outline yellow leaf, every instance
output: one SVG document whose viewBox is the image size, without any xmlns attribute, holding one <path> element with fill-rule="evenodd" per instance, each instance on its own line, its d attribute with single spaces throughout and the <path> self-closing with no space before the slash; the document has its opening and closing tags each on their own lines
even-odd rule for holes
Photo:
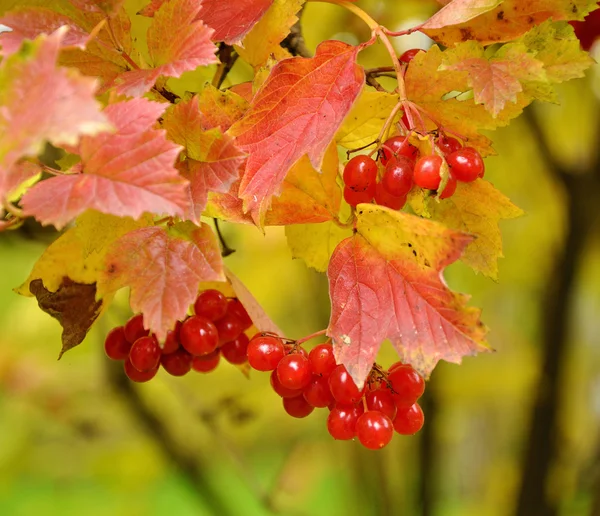
<svg viewBox="0 0 600 516">
<path fill-rule="evenodd" d="M 369 144 L 375 141 L 391 111 L 398 101 L 398 96 L 382 92 L 375 91 L 371 91 L 364 89 L 356 103 L 345 119 L 341 127 L 336 134 L 336 140 L 338 144 L 348 149 L 355 149 Z"/>
<path fill-rule="evenodd" d="M 438 202 L 430 198 L 428 202 L 428 209 L 433 219 L 442 223 L 450 228 L 470 233 L 476 237 L 466 248 L 461 257 L 462 261 L 478 272 L 495 280 L 498 276 L 498 270 L 497 259 L 503 256 L 501 234 L 498 222 L 503 219 L 510 219 L 522 215 L 523 211 L 514 204 L 490 183 L 481 179 L 471 183 L 459 183 L 456 191 L 452 197 Z"/>
<path fill-rule="evenodd" d="M 104 267 L 104 260 L 109 244 L 127 232 L 150 224 L 151 220 L 148 216 L 136 221 L 128 217 L 124 218 L 103 214 L 90 210 L 77 218 L 76 226 L 70 229 L 49 246 L 34 266 L 27 280 L 15 290 L 19 294 L 30 297 L 29 284 L 36 279 L 41 279 L 46 289 L 51 292 L 56 292 L 66 277 L 79 284 L 90 284 L 95 283 Z"/>
<path fill-rule="evenodd" d="M 275 0 L 271 6 L 260 20 L 245 37 L 241 46 L 234 46 L 241 58 L 256 68 L 264 65 L 272 55 L 278 61 L 291 55 L 280 46 L 280 42 L 289 34 L 291 28 L 298 19 L 296 15 L 304 3 L 304 0 Z"/>
<path fill-rule="evenodd" d="M 290 248 L 293 258 L 302 258 L 308 266 L 313 268 L 320 272 L 326 271 L 332 254 L 337 245 L 344 239 L 352 235 L 352 230 L 348 228 L 342 228 L 331 221 L 315 224 L 296 224 L 286 226 L 285 231 L 289 248 Z"/>
</svg>

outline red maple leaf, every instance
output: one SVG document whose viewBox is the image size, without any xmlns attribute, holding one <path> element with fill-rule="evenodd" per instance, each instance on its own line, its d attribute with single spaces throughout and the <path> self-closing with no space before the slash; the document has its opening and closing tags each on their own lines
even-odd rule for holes
<svg viewBox="0 0 600 516">
<path fill-rule="evenodd" d="M 88 32 L 78 25 L 69 17 L 41 7 L 22 7 L 11 11 L 0 17 L 0 24 L 7 26 L 13 30 L 0 33 L 0 43 L 2 55 L 7 56 L 19 50 L 24 40 L 33 40 L 42 33 L 49 34 L 66 25 L 69 29 L 60 40 L 61 47 L 73 47 L 84 48 L 90 36 Z"/>
<path fill-rule="evenodd" d="M 37 155 L 47 140 L 56 145 L 75 145 L 81 135 L 98 133 L 111 127 L 105 116 L 100 110 L 100 105 L 94 98 L 97 82 L 93 79 L 82 77 L 78 73 L 57 67 L 56 63 L 63 39 L 67 31 L 66 27 L 46 37 L 41 35 L 33 44 L 26 57 L 16 53 L 4 59 L 0 65 L 0 80 L 3 85 L 3 95 L 0 101 L 0 133 L 3 137 L 0 152 L 0 183 L 8 184 L 14 182 L 8 176 L 13 174 L 12 168 L 22 156 Z"/>
<path fill-rule="evenodd" d="M 203 0 L 199 16 L 206 24 L 215 30 L 215 32 L 212 37 L 213 41 L 222 41 L 231 45 L 240 42 L 243 38 L 260 19 L 272 4 L 274 0 L 240 0 L 236 1 L 235 6 L 221 0 Z"/>
<path fill-rule="evenodd" d="M 185 147 L 185 160 L 180 163 L 179 168 L 182 175 L 190 181 L 189 191 L 191 211 L 185 217 L 196 222 L 200 217 L 205 208 L 209 191 L 227 193 L 233 182 L 239 178 L 239 170 L 245 160 L 245 154 L 236 147 L 234 140 L 231 136 L 222 133 L 219 128 L 209 128 L 209 123 L 204 115 L 200 110 L 198 97 L 194 96 L 188 101 L 183 101 L 174 106 L 164 117 L 163 124 L 169 138 L 173 141 Z"/>
<path fill-rule="evenodd" d="M 161 75 L 169 77 L 179 77 L 184 72 L 193 70 L 200 66 L 212 64 L 218 61 L 215 54 L 216 48 L 211 39 L 214 31 L 197 18 L 201 3 L 196 0 L 172 0 L 161 5 L 154 15 L 153 23 L 148 30 L 147 35 L 148 50 L 153 68 L 135 70 L 123 73 L 115 81 L 117 92 L 132 96 L 141 96 L 150 90 Z"/>
<path fill-rule="evenodd" d="M 244 202 L 244 211 L 249 211 L 257 224 L 263 224 L 264 215 L 270 206 L 272 196 L 279 193 L 282 181 L 293 164 L 306 153 L 317 170 L 326 149 L 361 90 L 364 83 L 364 70 L 355 63 L 358 48 L 339 41 L 327 41 L 319 45 L 314 58 L 292 58 L 281 61 L 272 70 L 268 78 L 253 99 L 250 108 L 243 118 L 231 127 L 229 133 L 236 137 L 236 144 L 249 155 L 241 183 L 240 197 Z"/>
<path fill-rule="evenodd" d="M 210 227 L 204 223 L 200 228 L 190 223 L 181 223 L 168 229 L 161 227 L 147 227 L 129 232 L 115 242 L 107 254 L 106 263 L 106 272 L 98 283 L 98 295 L 103 296 L 124 287 L 131 288 L 130 303 L 132 310 L 144 313 L 144 326 L 156 334 L 159 339 L 165 338 L 167 330 L 172 329 L 176 321 L 184 318 L 191 304 L 197 296 L 200 283 L 210 281 L 225 281 L 223 266 L 218 243 Z"/>
<path fill-rule="evenodd" d="M 382 341 L 386 338 L 390 339 L 405 362 L 409 363 L 427 377 L 440 359 L 458 363 L 463 356 L 489 350 L 484 343 L 486 330 L 479 318 L 479 310 L 466 306 L 466 296 L 452 292 L 445 283 L 441 273 L 446 266 L 457 260 L 464 249 L 472 239 L 469 235 L 448 229 L 437 223 L 372 205 L 359 205 L 358 233 L 340 243 L 332 255 L 328 271 L 332 310 L 328 333 L 334 342 L 337 360 L 346 366 L 357 384 L 362 384 L 371 368 Z"/>
<path fill-rule="evenodd" d="M 179 146 L 166 139 L 164 131 L 151 128 L 163 111 L 166 105 L 140 99 L 108 105 L 104 113 L 117 129 L 115 133 L 104 133 L 97 136 L 83 138 L 79 146 L 83 172 L 51 178 L 36 185 L 26 193 L 22 200 L 25 215 L 31 215 L 44 224 L 53 224 L 59 229 L 87 209 L 94 209 L 103 213 L 139 218 L 144 212 L 175 215 L 182 215 L 188 206 L 187 181 L 180 177 L 173 164 L 180 150 Z"/>
</svg>

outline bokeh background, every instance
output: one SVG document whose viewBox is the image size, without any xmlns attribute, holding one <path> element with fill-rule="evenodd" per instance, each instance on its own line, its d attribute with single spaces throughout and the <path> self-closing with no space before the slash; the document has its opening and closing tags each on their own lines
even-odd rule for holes
<svg viewBox="0 0 600 516">
<path fill-rule="evenodd" d="M 585 78 L 559 87 L 561 105 L 535 105 L 511 126 L 491 134 L 499 156 L 486 159 L 486 177 L 527 212 L 522 218 L 501 223 L 506 257 L 500 261 L 500 282 L 494 283 L 457 263 L 445 273 L 451 288 L 472 294 L 472 304 L 481 307 L 495 353 L 465 359 L 461 366 L 442 363 L 434 370 L 423 404 L 426 416 L 425 430 L 413 437 L 398 437 L 384 450 L 370 453 L 355 442 L 335 442 L 326 431 L 326 411 L 320 410 L 301 421 L 286 415 L 265 374 L 253 372 L 249 379 L 225 362 L 212 374 L 173 378 L 163 373 L 144 386 L 128 383 L 103 354 L 102 341 L 108 330 L 129 317 L 125 292 L 80 346 L 57 361 L 61 328 L 32 301 L 13 293 L 56 233 L 28 224 L 18 231 L 0 235 L 0 516 L 60 516 L 267 515 L 315 516 L 326 515 L 491 516 L 600 515 L 600 187 L 600 70 L 597 65 Z M 291 259 L 282 228 L 269 228 L 264 236 L 255 228 L 222 225 L 227 243 L 238 251 L 226 260 L 288 336 L 296 338 L 326 327 L 329 315 L 326 278 Z M 303 13 L 303 33 L 311 51 L 323 39 L 334 38 L 356 43 L 369 38 L 361 21 L 337 6 L 310 3 Z M 413 25 L 435 10 L 435 2 L 363 0 L 358 4 L 393 30 Z M 382 47 L 376 47 L 362 56 L 365 66 L 389 65 Z M 426 37 L 417 35 L 397 40 L 398 51 L 430 45 Z M 238 62 L 229 77 L 229 84 L 248 79 L 250 71 Z M 388 366 L 394 359 L 394 352 L 386 342 L 378 362 Z M 199 77 L 190 74 L 172 87 L 183 89 Z M 127 0 L 132 15 L 145 3 Z M 143 35 L 146 21 L 137 19 L 134 28 Z"/>
</svg>

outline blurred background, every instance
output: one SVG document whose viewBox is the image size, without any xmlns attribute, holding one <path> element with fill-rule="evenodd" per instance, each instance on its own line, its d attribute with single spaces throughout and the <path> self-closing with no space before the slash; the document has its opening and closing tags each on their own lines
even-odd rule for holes
<svg viewBox="0 0 600 516">
<path fill-rule="evenodd" d="M 452 289 L 472 294 L 472 305 L 481 307 L 496 353 L 465 359 L 462 366 L 441 363 L 434 371 L 423 402 L 426 427 L 414 437 L 395 437 L 389 447 L 375 453 L 364 449 L 356 442 L 335 442 L 326 431 L 326 411 L 318 410 L 302 421 L 288 417 L 269 384 L 268 374 L 253 372 L 249 379 L 225 362 L 210 374 L 173 378 L 161 371 L 153 381 L 138 386 L 127 382 L 102 353 L 105 333 L 129 317 L 125 293 L 98 323 L 83 344 L 56 361 L 60 345 L 60 325 L 38 309 L 36 302 L 13 293 L 56 233 L 28 224 L 18 231 L 0 234 L 0 516 L 55 515 L 117 516 L 210 515 L 280 515 L 549 516 L 600 516 L 600 222 L 600 69 L 598 65 L 583 78 L 560 86 L 561 105 L 535 105 L 509 127 L 490 134 L 499 156 L 486 158 L 486 177 L 527 213 L 521 218 L 501 223 L 506 257 L 500 261 L 499 284 L 478 275 L 460 264 L 451 266 L 445 275 Z M 265 237 L 255 228 L 221 224 L 228 244 L 237 250 L 225 263 L 241 278 L 288 337 L 297 338 L 326 327 L 329 316 L 326 278 L 290 258 L 282 228 L 268 228 Z M 361 21 L 337 6 L 310 3 L 303 13 L 303 30 L 309 50 L 330 37 L 356 43 L 369 38 Z M 393 30 L 414 25 L 434 11 L 435 2 L 362 0 L 359 5 Z M 431 44 L 423 35 L 397 39 L 398 52 Z M 367 67 L 389 64 L 380 45 L 362 56 Z M 249 79 L 249 71 L 240 63 L 230 72 L 229 84 Z M 394 352 L 386 342 L 378 362 L 386 366 L 394 362 Z M 145 2 L 127 1 L 127 8 L 134 14 Z M 185 88 L 187 77 L 173 87 Z M 600 58 L 599 44 L 592 51 Z"/>
</svg>

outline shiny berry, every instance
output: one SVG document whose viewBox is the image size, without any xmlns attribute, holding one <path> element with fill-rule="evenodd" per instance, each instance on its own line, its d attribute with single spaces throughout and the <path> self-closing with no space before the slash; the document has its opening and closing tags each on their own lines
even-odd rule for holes
<svg viewBox="0 0 600 516">
<path fill-rule="evenodd" d="M 440 199 L 445 199 L 450 197 L 455 193 L 457 186 L 457 180 L 451 176 L 449 176 L 448 181 L 443 191 L 440 196 Z"/>
<path fill-rule="evenodd" d="M 304 397 L 311 406 L 318 408 L 322 408 L 330 406 L 335 401 L 330 391 L 327 377 L 319 376 L 314 375 L 310 380 L 308 384 L 304 387 L 303 392 Z"/>
<path fill-rule="evenodd" d="M 378 169 L 377 164 L 372 158 L 364 155 L 358 155 L 349 160 L 344 168 L 343 177 L 346 187 L 357 192 L 361 192 L 366 190 L 375 183 Z"/>
<path fill-rule="evenodd" d="M 180 330 L 180 341 L 183 348 L 193 355 L 198 356 L 210 353 L 216 349 L 219 343 L 219 335 L 216 326 L 207 318 L 200 316 L 191 316 L 184 321 Z"/>
<path fill-rule="evenodd" d="M 270 376 L 270 382 L 272 388 L 281 398 L 294 397 L 302 395 L 302 389 L 289 389 L 283 386 L 280 382 L 277 376 L 277 371 L 273 370 Z"/>
<path fill-rule="evenodd" d="M 437 190 L 441 180 L 440 175 L 440 171 L 443 161 L 441 157 L 437 155 L 428 155 L 422 157 L 416 162 L 413 175 L 414 183 L 420 187 L 432 190 Z"/>
<path fill-rule="evenodd" d="M 424 49 L 414 48 L 406 51 L 399 57 L 399 61 L 409 64 L 419 52 L 424 52 Z"/>
<path fill-rule="evenodd" d="M 411 144 L 406 136 L 393 136 L 384 142 L 380 150 L 380 161 L 385 167 L 393 157 L 403 156 L 414 161 L 418 156 L 419 152 L 418 148 Z"/>
<path fill-rule="evenodd" d="M 192 355 L 182 348 L 170 354 L 163 354 L 161 357 L 161 365 L 171 376 L 182 376 L 188 373 L 191 369 Z"/>
<path fill-rule="evenodd" d="M 407 195 L 397 197 L 390 194 L 384 189 L 381 183 L 377 183 L 374 199 L 378 205 L 387 207 L 394 210 L 399 210 L 403 208 L 407 201 Z"/>
<path fill-rule="evenodd" d="M 390 160 L 386 166 L 381 182 L 382 187 L 392 196 L 399 197 L 406 195 L 412 187 L 413 183 L 414 162 L 403 156 L 398 157 Z"/>
<path fill-rule="evenodd" d="M 252 326 L 253 322 L 247 311 L 238 298 L 234 298 L 229 300 L 227 306 L 227 312 L 233 316 L 235 316 L 241 324 L 242 328 L 242 331 L 246 331 Z"/>
<path fill-rule="evenodd" d="M 245 363 L 247 360 L 247 350 L 249 342 L 249 338 L 245 333 L 241 333 L 237 338 L 222 345 L 220 348 L 221 353 L 224 359 L 228 361 L 229 363 L 239 365 Z"/>
<path fill-rule="evenodd" d="M 484 173 L 484 164 L 480 154 L 474 149 L 468 147 L 456 151 L 448 155 L 446 159 L 450 168 L 451 175 L 457 180 L 463 182 L 470 182 L 474 181 Z"/>
<path fill-rule="evenodd" d="M 346 186 L 343 191 L 344 199 L 350 206 L 356 206 L 361 203 L 370 203 L 374 197 L 376 186 L 375 182 L 366 189 L 367 190 L 357 192 Z"/>
<path fill-rule="evenodd" d="M 331 410 L 327 420 L 327 428 L 330 435 L 337 440 L 348 440 L 353 439 L 356 435 L 356 424 L 359 418 L 363 413 L 364 409 L 363 409 L 362 403 L 357 405 L 348 405 L 336 404 Z"/>
<path fill-rule="evenodd" d="M 311 373 L 308 359 L 300 353 L 295 353 L 287 355 L 281 359 L 276 368 L 278 379 L 283 386 L 289 389 L 302 389 L 311 381 Z"/>
<path fill-rule="evenodd" d="M 135 341 L 131 348 L 129 356 L 129 360 L 134 367 L 139 371 L 144 372 L 150 371 L 158 367 L 161 355 L 161 351 L 157 340 L 155 336 L 144 336 Z"/>
<path fill-rule="evenodd" d="M 199 294 L 194 304 L 194 313 L 197 315 L 202 316 L 212 321 L 215 321 L 223 317 L 227 312 L 227 297 L 221 292 L 214 289 L 207 289 Z"/>
<path fill-rule="evenodd" d="M 291 416 L 297 418 L 302 418 L 306 417 L 313 412 L 314 408 L 306 401 L 302 395 L 294 397 L 289 397 L 283 398 L 283 405 L 286 412 Z"/>
<path fill-rule="evenodd" d="M 393 420 L 396 414 L 396 406 L 394 398 L 390 390 L 385 387 L 384 387 L 369 391 L 365 395 L 365 400 L 368 410 L 373 410 L 381 412 Z"/>
<path fill-rule="evenodd" d="M 127 358 L 132 344 L 126 339 L 124 329 L 123 327 L 114 327 L 108 334 L 105 340 L 105 344 L 104 346 L 106 355 L 113 360 L 123 360 Z"/>
<path fill-rule="evenodd" d="M 389 417 L 378 411 L 370 410 L 361 415 L 358 419 L 356 425 L 356 434 L 362 445 L 369 449 L 375 450 L 380 449 L 387 445 L 392 440 L 394 429 L 392 422 Z"/>
<path fill-rule="evenodd" d="M 131 363 L 128 358 L 124 363 L 124 369 L 125 373 L 129 379 L 135 382 L 140 383 L 146 382 L 150 380 L 156 376 L 159 368 L 158 366 L 151 370 L 150 371 L 142 372 L 136 369 Z"/>
<path fill-rule="evenodd" d="M 407 407 L 399 407 L 395 418 L 393 421 L 394 430 L 401 435 L 413 435 L 421 429 L 424 423 L 424 415 L 419 404 L 415 403 L 414 405 Z"/>
<path fill-rule="evenodd" d="M 279 362 L 285 355 L 283 343 L 279 338 L 268 335 L 256 334 L 249 343 L 247 352 L 249 365 L 254 369 L 260 371 L 270 371 L 274 370 Z"/>
<path fill-rule="evenodd" d="M 309 354 L 309 363 L 312 374 L 328 377 L 335 368 L 336 364 L 332 345 L 327 343 L 323 344 L 319 344 L 312 349 Z"/>
<path fill-rule="evenodd" d="M 388 381 L 393 391 L 392 393 L 397 406 L 412 406 L 421 396 L 425 389 L 425 382 L 422 376 L 409 365 L 405 365 L 397 368 L 388 373 Z"/>
<path fill-rule="evenodd" d="M 440 150 L 446 155 L 456 151 L 462 148 L 462 145 L 460 141 L 452 137 L 442 135 L 438 140 L 437 145 Z"/>
<path fill-rule="evenodd" d="M 332 371 L 329 377 L 329 384 L 332 395 L 338 403 L 351 405 L 357 402 L 362 396 L 363 391 L 358 389 L 352 378 L 344 365 L 340 364 Z"/>
<path fill-rule="evenodd" d="M 192 358 L 191 367 L 195 371 L 203 373 L 207 373 L 214 370 L 218 365 L 220 361 L 220 350 L 218 349 L 211 353 L 204 355 L 200 356 L 196 356 Z"/>
<path fill-rule="evenodd" d="M 139 338 L 143 336 L 149 335 L 149 331 L 144 328 L 143 323 L 143 314 L 136 314 L 129 319 L 125 325 L 124 329 L 125 337 L 128 341 L 132 344 Z"/>
</svg>

